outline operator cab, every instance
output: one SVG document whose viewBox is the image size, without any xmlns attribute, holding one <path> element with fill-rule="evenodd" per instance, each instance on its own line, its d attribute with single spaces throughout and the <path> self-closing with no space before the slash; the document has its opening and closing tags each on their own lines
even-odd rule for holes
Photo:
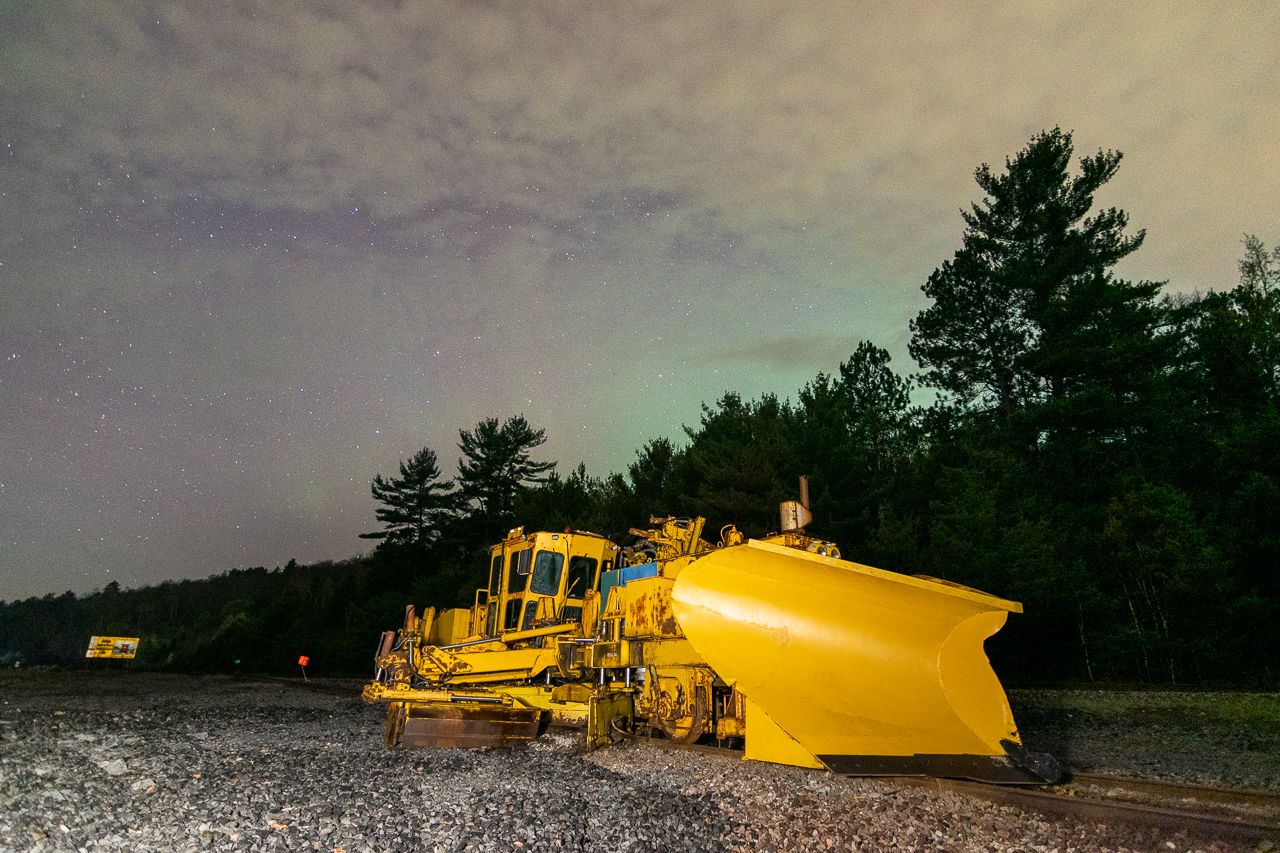
<svg viewBox="0 0 1280 853">
<path fill-rule="evenodd" d="M 618 547 L 604 537 L 584 532 L 554 533 L 543 531 L 525 535 L 522 528 L 514 528 L 504 541 L 492 547 L 486 628 L 486 635 L 493 637 L 512 632 L 526 631 L 544 625 L 580 621 L 582 614 L 583 600 L 589 590 L 598 590 L 601 574 L 614 568 Z"/>
</svg>

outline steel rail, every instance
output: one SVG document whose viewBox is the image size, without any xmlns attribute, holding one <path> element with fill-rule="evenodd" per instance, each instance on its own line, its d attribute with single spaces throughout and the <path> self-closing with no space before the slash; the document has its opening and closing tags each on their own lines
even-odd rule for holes
<svg viewBox="0 0 1280 853">
<path fill-rule="evenodd" d="M 1036 789 L 991 785 L 972 781 L 919 777 L 882 777 L 884 781 L 899 785 L 967 795 L 1052 816 L 1065 816 L 1107 823 L 1120 823 L 1169 831 L 1184 831 L 1195 837 L 1208 840 L 1233 840 L 1251 843 L 1280 839 L 1280 823 L 1247 819 L 1193 809 L 1161 807 L 1108 799 L 1066 795 Z"/>
<path fill-rule="evenodd" d="M 931 777 L 869 777 L 900 786 L 965 795 L 1042 814 L 1171 831 L 1183 831 L 1202 840 L 1232 840 L 1252 843 L 1280 840 L 1280 822 L 1243 818 L 1186 807 L 1172 808 L 1108 799 L 1063 794 L 1043 789 Z M 1262 791 L 1232 789 L 1075 773 L 1071 779 L 1077 784 L 1098 784 L 1156 795 L 1175 796 L 1180 800 L 1193 799 L 1198 803 L 1280 806 L 1280 795 Z M 742 751 L 704 744 L 681 744 L 636 733 L 623 733 L 628 740 L 644 742 L 666 749 L 741 756 Z"/>
<path fill-rule="evenodd" d="M 1280 790 L 1272 791 L 1145 779 L 1099 774 L 1074 772 L 1065 783 L 1065 787 L 1094 786 L 1110 790 L 1117 789 L 1172 799 L 1235 806 L 1259 807 L 1280 811 Z"/>
</svg>

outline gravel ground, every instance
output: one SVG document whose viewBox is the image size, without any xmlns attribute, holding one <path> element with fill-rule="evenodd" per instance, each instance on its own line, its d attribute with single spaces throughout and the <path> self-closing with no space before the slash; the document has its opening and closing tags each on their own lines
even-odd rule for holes
<svg viewBox="0 0 1280 853">
<path fill-rule="evenodd" d="M 1049 752 L 1076 771 L 1235 787 L 1280 791 L 1280 694 L 1200 693 L 1170 691 L 1009 690 L 1009 698 L 1025 743 L 1032 749 Z"/>
<path fill-rule="evenodd" d="M 1247 847 L 1067 820 L 1054 820 L 969 798 L 810 771 L 631 743 L 580 756 L 574 737 L 553 736 L 523 749 L 387 751 L 381 747 L 382 710 L 345 697 L 275 685 L 209 678 L 101 673 L 27 673 L 0 679 L 0 850 L 322 850 L 328 853 L 376 851 L 709 851 L 713 850 L 966 851 L 1214 851 L 1242 853 Z"/>
</svg>

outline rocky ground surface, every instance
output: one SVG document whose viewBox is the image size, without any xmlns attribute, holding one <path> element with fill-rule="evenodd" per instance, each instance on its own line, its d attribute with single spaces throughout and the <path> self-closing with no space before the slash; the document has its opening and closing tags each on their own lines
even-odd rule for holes
<svg viewBox="0 0 1280 853">
<path fill-rule="evenodd" d="M 25 673 L 0 680 L 0 850 L 321 850 L 331 853 L 375 851 L 712 851 L 716 850 L 915 851 L 1214 851 L 1242 853 L 1242 845 L 1070 820 L 1054 820 L 970 798 L 701 753 L 670 751 L 651 744 L 629 743 L 582 756 L 573 737 L 551 736 L 528 748 L 490 751 L 387 751 L 381 747 L 382 709 L 361 705 L 354 697 L 231 679 L 103 673 Z M 1014 693 L 1020 712 L 1044 724 L 1033 732 L 1024 721 L 1024 735 L 1096 770 L 1230 781 L 1258 786 L 1276 784 L 1277 749 L 1264 730 L 1234 752 L 1270 756 L 1232 763 L 1221 755 L 1222 743 L 1209 743 L 1198 766 L 1170 735 L 1120 721 L 1111 733 L 1097 708 L 1077 727 L 1078 702 Z"/>
<path fill-rule="evenodd" d="M 1049 752 L 1077 771 L 1280 792 L 1280 694 L 1209 692 L 1082 690 L 1009 690 L 1009 696 L 1024 742 L 1032 749 Z"/>
</svg>

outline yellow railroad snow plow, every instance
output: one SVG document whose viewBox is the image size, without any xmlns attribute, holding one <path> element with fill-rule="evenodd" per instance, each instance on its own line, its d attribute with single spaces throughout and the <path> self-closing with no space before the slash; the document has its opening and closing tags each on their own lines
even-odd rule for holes
<svg viewBox="0 0 1280 853">
<path fill-rule="evenodd" d="M 519 527 L 492 549 L 490 580 L 471 608 L 417 617 L 410 606 L 403 630 L 383 634 L 375 680 L 364 689 L 365 701 L 389 703 L 386 746 L 506 746 L 535 738 L 549 725 L 584 727 L 588 749 L 606 745 L 623 732 L 648 731 L 675 741 L 741 741 L 747 758 L 830 770 L 847 775 L 926 775 L 1018 784 L 1054 782 L 1062 775 L 1052 757 L 1023 749 L 1004 693 L 982 646 L 1021 605 L 945 581 L 884 571 L 843 560 L 836 545 L 804 535 L 807 507 L 783 504 L 783 532 L 750 542 L 728 526 L 715 546 L 702 539 L 702 519 L 651 519 L 654 529 L 631 531 L 639 540 L 625 550 L 589 532 L 525 534 Z"/>
</svg>

